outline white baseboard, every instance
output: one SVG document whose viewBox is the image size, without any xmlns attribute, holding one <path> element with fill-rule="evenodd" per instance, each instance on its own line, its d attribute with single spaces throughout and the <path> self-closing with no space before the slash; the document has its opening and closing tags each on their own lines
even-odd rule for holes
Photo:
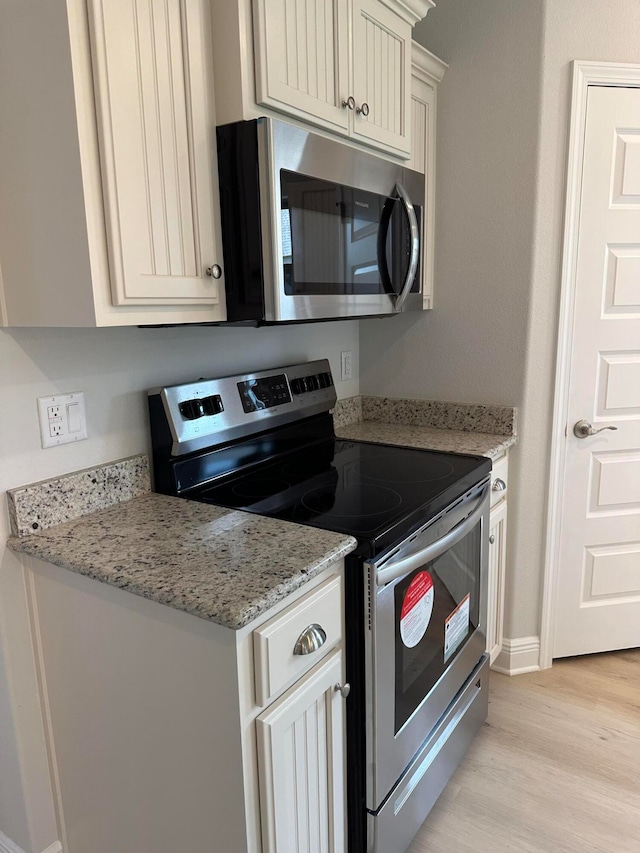
<svg viewBox="0 0 640 853">
<path fill-rule="evenodd" d="M 1 831 L 0 832 L 0 853 L 24 853 L 24 851 Z M 42 853 L 63 853 L 62 845 L 58 840 L 45 849 Z"/>
<path fill-rule="evenodd" d="M 492 670 L 511 676 L 540 670 L 540 638 L 535 636 L 510 639 L 504 638 L 502 650 L 492 666 Z"/>
</svg>

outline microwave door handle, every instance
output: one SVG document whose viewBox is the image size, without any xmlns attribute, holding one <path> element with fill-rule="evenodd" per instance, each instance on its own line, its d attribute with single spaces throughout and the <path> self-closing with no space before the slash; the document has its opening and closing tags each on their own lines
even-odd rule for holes
<svg viewBox="0 0 640 853">
<path fill-rule="evenodd" d="M 408 194 L 400 181 L 396 181 L 395 190 L 405 209 L 409 223 L 410 231 L 411 254 L 409 266 L 403 286 L 395 302 L 395 310 L 400 311 L 411 289 L 418 267 L 419 260 L 420 242 L 419 230 L 414 207 L 412 202 Z"/>
<path fill-rule="evenodd" d="M 452 547 L 473 529 L 484 512 L 490 494 L 488 485 L 484 490 L 474 510 L 467 517 L 441 538 L 415 553 L 401 559 L 382 569 L 376 570 L 376 585 L 380 587 L 388 584 L 418 568 L 426 563 L 436 559 Z"/>
<path fill-rule="evenodd" d="M 391 280 L 387 263 L 386 252 L 386 242 L 393 212 L 393 205 L 397 202 L 392 198 L 387 198 L 383 207 L 377 237 L 377 259 L 378 267 L 382 284 L 386 292 L 391 295 L 396 295 Z"/>
</svg>

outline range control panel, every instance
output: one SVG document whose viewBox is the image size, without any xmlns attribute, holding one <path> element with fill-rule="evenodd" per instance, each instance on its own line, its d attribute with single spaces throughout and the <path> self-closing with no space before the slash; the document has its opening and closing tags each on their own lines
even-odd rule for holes
<svg viewBox="0 0 640 853">
<path fill-rule="evenodd" d="M 285 373 L 258 379 L 245 380 L 237 384 L 243 408 L 246 413 L 265 409 L 287 403 L 291 403 L 292 399 Z M 295 382 L 300 380 L 292 380 Z"/>
<path fill-rule="evenodd" d="M 173 438 L 172 455 L 180 455 L 227 442 L 231 440 L 330 410 L 336 404 L 336 395 L 328 359 L 320 360 L 273 370 L 215 379 L 202 379 L 192 383 L 167 387 L 149 392 L 150 396 L 160 396 L 162 407 Z"/>
<path fill-rule="evenodd" d="M 326 388 L 330 388 L 333 384 L 332 377 L 330 372 L 327 372 L 293 379 L 291 383 L 291 388 L 294 394 L 299 395 L 317 391 Z"/>
</svg>

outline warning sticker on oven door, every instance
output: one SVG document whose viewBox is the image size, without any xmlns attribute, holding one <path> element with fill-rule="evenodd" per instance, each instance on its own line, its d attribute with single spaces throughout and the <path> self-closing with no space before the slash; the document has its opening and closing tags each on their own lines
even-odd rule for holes
<svg viewBox="0 0 640 853">
<path fill-rule="evenodd" d="M 434 596 L 434 590 L 432 577 L 427 571 L 421 571 L 413 578 L 406 592 L 402 606 L 400 620 L 400 635 L 405 646 L 412 648 L 418 644 L 426 632 L 432 615 Z"/>
<path fill-rule="evenodd" d="M 444 661 L 448 660 L 455 651 L 465 639 L 469 629 L 470 607 L 470 594 L 468 593 L 465 597 L 445 620 Z"/>
</svg>

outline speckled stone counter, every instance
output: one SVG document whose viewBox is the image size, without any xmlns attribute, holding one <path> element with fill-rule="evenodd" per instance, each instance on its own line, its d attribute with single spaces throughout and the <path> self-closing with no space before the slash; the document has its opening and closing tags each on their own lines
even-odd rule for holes
<svg viewBox="0 0 640 853">
<path fill-rule="evenodd" d="M 420 400 L 412 400 L 363 396 L 338 400 L 334 413 L 335 432 L 341 438 L 407 446 L 424 449 L 480 455 L 497 458 L 516 442 L 516 409 L 512 407 Z"/>
<path fill-rule="evenodd" d="M 33 556 L 152 600 L 234 629 L 241 628 L 301 586 L 309 579 L 355 548 L 357 542 L 352 537 L 177 498 L 150 493 L 31 535 L 10 537 L 8 544 L 13 551 Z"/>
<path fill-rule="evenodd" d="M 366 396 L 357 396 L 338 400 L 333 413 L 335 427 L 341 427 L 361 422 L 374 421 L 464 432 L 476 432 L 491 435 L 511 436 L 516 434 L 516 411 L 514 407 L 453 402 Z"/>
<path fill-rule="evenodd" d="M 463 431 L 376 421 L 365 421 L 336 428 L 336 434 L 341 438 L 412 447 L 424 449 L 480 455 L 496 458 L 503 454 L 505 450 L 516 443 L 517 439 L 514 435 L 506 436 L 487 433 Z"/>
<path fill-rule="evenodd" d="M 150 492 L 149 458 L 145 455 L 138 455 L 7 491 L 10 522 L 12 533 L 19 536 L 28 535 L 114 505 Z"/>
</svg>

